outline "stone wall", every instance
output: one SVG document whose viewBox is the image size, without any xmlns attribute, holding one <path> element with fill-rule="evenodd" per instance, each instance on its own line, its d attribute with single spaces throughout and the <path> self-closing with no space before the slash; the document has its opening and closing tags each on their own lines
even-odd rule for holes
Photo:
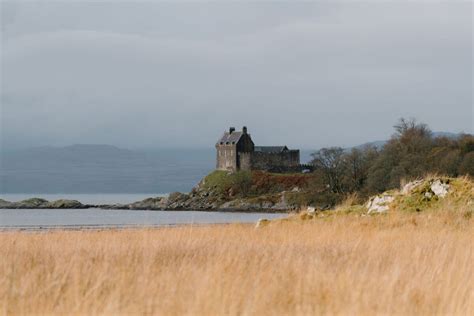
<svg viewBox="0 0 474 316">
<path fill-rule="evenodd" d="M 219 170 L 228 170 L 233 171 L 237 170 L 237 155 L 236 146 L 234 145 L 221 145 L 217 147 L 216 168 Z"/>
<path fill-rule="evenodd" d="M 240 170 L 247 171 L 253 170 L 252 169 L 252 157 L 253 153 L 251 152 L 239 152 L 238 157 L 238 161 L 240 169 Z"/>
<path fill-rule="evenodd" d="M 221 170 L 233 171 L 240 170 L 246 171 L 253 170 L 264 170 L 274 172 L 288 172 L 302 170 L 300 163 L 300 155 L 299 150 L 291 150 L 278 153 L 252 152 L 239 152 L 235 145 L 221 145 L 217 147 L 216 169 Z"/>
<path fill-rule="evenodd" d="M 291 150 L 278 153 L 273 153 L 255 152 L 251 153 L 251 169 L 256 170 L 269 170 L 276 167 L 295 167 L 299 166 L 300 159 L 300 155 L 299 150 Z"/>
</svg>

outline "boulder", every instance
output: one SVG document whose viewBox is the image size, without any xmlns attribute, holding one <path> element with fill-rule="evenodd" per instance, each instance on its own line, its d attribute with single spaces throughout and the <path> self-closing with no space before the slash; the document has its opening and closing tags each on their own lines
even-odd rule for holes
<svg viewBox="0 0 474 316">
<path fill-rule="evenodd" d="M 448 183 L 444 183 L 439 179 L 435 179 L 431 184 L 430 188 L 433 193 L 437 196 L 441 198 L 444 198 L 448 193 L 450 186 Z"/>
<path fill-rule="evenodd" d="M 367 205 L 368 213 L 382 213 L 388 211 L 390 203 L 396 198 L 392 195 L 386 193 L 384 194 L 378 195 L 373 197 L 368 201 Z"/>
<path fill-rule="evenodd" d="M 411 182 L 410 182 L 405 185 L 402 189 L 401 193 L 404 195 L 407 195 L 411 193 L 414 189 L 418 187 L 422 184 L 423 184 L 423 180 L 416 180 Z"/>
<path fill-rule="evenodd" d="M 314 215 L 316 212 L 316 208 L 311 206 L 308 206 L 307 209 L 307 213 L 311 215 Z"/>
<path fill-rule="evenodd" d="M 255 227 L 256 228 L 260 228 L 268 225 L 271 222 L 267 219 L 259 219 Z"/>
</svg>

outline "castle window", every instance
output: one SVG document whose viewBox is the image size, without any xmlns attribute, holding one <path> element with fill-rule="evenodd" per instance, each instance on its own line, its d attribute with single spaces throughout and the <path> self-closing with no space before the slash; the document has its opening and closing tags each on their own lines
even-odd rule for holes
<svg viewBox="0 0 474 316">
<path fill-rule="evenodd" d="M 229 143 L 230 142 L 226 142 L 227 146 Z"/>
</svg>

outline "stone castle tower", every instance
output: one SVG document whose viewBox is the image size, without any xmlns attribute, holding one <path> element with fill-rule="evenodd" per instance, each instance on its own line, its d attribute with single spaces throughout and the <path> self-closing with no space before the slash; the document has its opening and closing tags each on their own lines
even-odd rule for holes
<svg viewBox="0 0 474 316">
<path fill-rule="evenodd" d="M 299 150 L 289 150 L 287 146 L 255 146 L 245 125 L 241 131 L 237 131 L 232 127 L 219 139 L 215 146 L 217 154 L 216 161 L 216 168 L 219 170 L 235 171 L 240 170 L 254 170 L 283 171 L 300 167 L 300 154 Z"/>
</svg>

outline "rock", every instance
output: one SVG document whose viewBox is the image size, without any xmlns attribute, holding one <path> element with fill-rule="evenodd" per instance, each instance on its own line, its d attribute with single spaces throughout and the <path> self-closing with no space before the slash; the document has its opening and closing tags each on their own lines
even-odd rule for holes
<svg viewBox="0 0 474 316">
<path fill-rule="evenodd" d="M 417 180 L 408 183 L 403 187 L 401 193 L 405 195 L 407 195 L 412 192 L 412 191 L 423 183 L 423 180 Z"/>
<path fill-rule="evenodd" d="M 168 201 L 170 204 L 173 203 L 182 202 L 186 200 L 189 196 L 189 195 L 179 192 L 172 192 L 168 197 Z"/>
<path fill-rule="evenodd" d="M 128 204 L 128 209 L 137 210 L 158 210 L 166 208 L 167 204 L 167 198 L 157 197 L 155 198 L 148 198 L 144 200 Z"/>
<path fill-rule="evenodd" d="M 450 187 L 449 184 L 445 183 L 443 183 L 440 179 L 436 179 L 436 180 L 432 182 L 430 188 L 433 193 L 437 196 L 443 198 L 447 195 L 448 192 Z"/>
<path fill-rule="evenodd" d="M 287 200 L 284 192 L 282 192 L 281 197 L 279 202 L 274 204 L 272 208 L 272 209 L 277 210 L 288 210 L 291 208 L 289 204 L 288 205 Z"/>
<path fill-rule="evenodd" d="M 307 209 L 307 213 L 312 215 L 316 213 L 316 208 L 311 206 L 308 206 Z"/>
<path fill-rule="evenodd" d="M 69 209 L 86 208 L 91 207 L 88 205 L 84 205 L 78 201 L 74 200 L 68 200 L 62 199 L 55 201 L 50 202 L 44 199 L 38 198 L 29 199 L 17 202 L 11 202 L 0 200 L 0 208 L 7 209 Z"/>
<path fill-rule="evenodd" d="M 260 203 L 260 208 L 264 210 L 269 209 L 271 209 L 272 208 L 274 204 L 272 202 L 268 201 L 263 201 L 265 202 Z"/>
<path fill-rule="evenodd" d="M 267 219 L 259 219 L 255 227 L 256 228 L 260 228 L 268 225 L 271 222 Z"/>
<path fill-rule="evenodd" d="M 221 209 L 228 209 L 233 208 L 235 204 L 235 199 L 234 201 L 230 201 L 226 202 L 221 205 L 220 206 Z"/>
<path fill-rule="evenodd" d="M 11 207 L 13 203 L 12 202 L 1 199 L 0 200 L 0 209 L 12 208 Z"/>
<path fill-rule="evenodd" d="M 394 200 L 394 196 L 392 195 L 387 194 L 383 194 L 371 198 L 367 204 L 368 213 L 381 213 L 385 212 L 389 210 L 389 204 Z"/>
<path fill-rule="evenodd" d="M 71 200 L 61 199 L 59 200 L 53 201 L 48 203 L 46 207 L 49 208 L 68 209 L 76 209 L 84 208 L 88 207 L 84 205 L 83 204 L 76 200 Z"/>
<path fill-rule="evenodd" d="M 25 200 L 18 202 L 13 204 L 16 204 L 16 208 L 45 208 L 49 203 L 47 200 L 39 198 L 33 198 Z"/>
</svg>

